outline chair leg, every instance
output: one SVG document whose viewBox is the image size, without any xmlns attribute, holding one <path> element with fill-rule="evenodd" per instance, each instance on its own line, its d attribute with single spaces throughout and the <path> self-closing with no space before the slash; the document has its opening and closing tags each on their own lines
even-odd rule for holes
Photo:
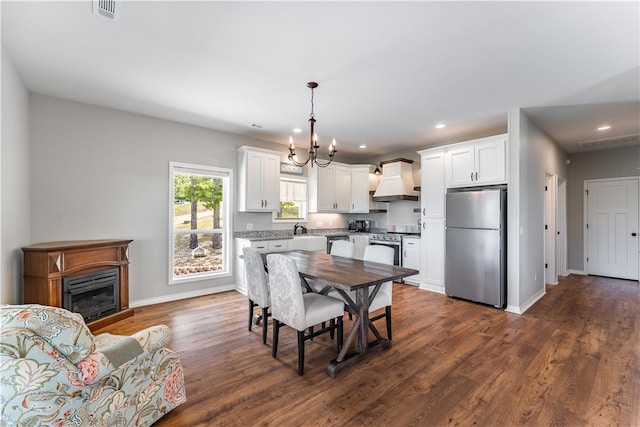
<svg viewBox="0 0 640 427">
<path fill-rule="evenodd" d="M 334 324 L 335 326 L 335 321 L 336 320 L 332 319 L 330 321 L 330 328 L 331 326 L 330 333 L 330 339 L 333 340 L 335 336 L 335 331 Z M 323 322 L 322 326 L 324 329 L 325 325 L 325 322 Z"/>
<path fill-rule="evenodd" d="M 254 306 L 255 306 L 254 302 L 250 299 L 248 299 L 249 303 L 249 313 L 248 330 L 251 331 L 252 329 L 253 310 Z"/>
<path fill-rule="evenodd" d="M 263 324 L 262 335 L 263 344 L 266 344 L 267 335 L 268 315 L 268 308 L 264 307 L 262 309 L 262 320 Z"/>
<path fill-rule="evenodd" d="M 298 337 L 298 375 L 302 376 L 303 375 L 304 367 L 304 342 L 305 340 L 304 331 L 298 331 L 297 335 Z"/>
<path fill-rule="evenodd" d="M 343 316 L 339 316 L 341 317 L 338 317 L 337 332 L 337 337 L 338 353 L 342 350 L 343 342 Z"/>
<path fill-rule="evenodd" d="M 385 307 L 386 317 L 386 324 L 388 336 L 388 340 L 391 341 L 392 339 L 392 335 L 391 316 L 391 306 L 387 306 Z"/>
<path fill-rule="evenodd" d="M 273 319 L 273 340 L 272 353 L 272 357 L 276 358 L 277 350 L 279 333 L 280 323 L 277 319 Z"/>
</svg>

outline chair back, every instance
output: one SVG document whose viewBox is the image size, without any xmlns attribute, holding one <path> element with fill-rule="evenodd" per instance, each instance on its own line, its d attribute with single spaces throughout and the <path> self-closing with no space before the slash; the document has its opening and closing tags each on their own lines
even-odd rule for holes
<svg viewBox="0 0 640 427">
<path fill-rule="evenodd" d="M 271 309 L 273 318 L 294 328 L 301 331 L 306 328 L 304 303 L 302 289 L 300 285 L 300 276 L 295 261 L 291 258 L 281 254 L 271 254 L 267 256 L 267 262 L 269 274 L 269 285 L 271 297 Z"/>
<path fill-rule="evenodd" d="M 365 247 L 363 258 L 364 261 L 370 261 L 382 263 L 387 264 L 393 264 L 394 260 L 394 249 L 388 246 L 380 245 L 369 245 Z"/>
<path fill-rule="evenodd" d="M 393 265 L 394 261 L 394 249 L 388 246 L 380 245 L 369 245 L 365 247 L 365 251 L 363 257 L 363 261 L 368 261 L 377 262 L 385 264 Z M 378 296 L 382 294 L 386 297 L 384 303 L 386 305 L 391 305 L 392 297 L 392 281 L 382 283 Z"/>
<path fill-rule="evenodd" d="M 243 252 L 247 281 L 247 293 L 250 300 L 262 307 L 268 307 L 271 305 L 270 298 L 269 289 L 267 281 L 267 277 L 261 255 L 256 250 L 249 247 L 244 247 Z"/>
<path fill-rule="evenodd" d="M 332 255 L 353 258 L 355 246 L 353 242 L 345 240 L 337 240 L 332 243 L 331 250 L 330 254 Z"/>
</svg>

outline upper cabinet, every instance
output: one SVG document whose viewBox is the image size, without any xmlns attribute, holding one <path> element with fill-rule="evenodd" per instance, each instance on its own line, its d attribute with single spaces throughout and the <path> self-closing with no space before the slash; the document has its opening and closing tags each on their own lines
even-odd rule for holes
<svg viewBox="0 0 640 427">
<path fill-rule="evenodd" d="M 434 150 L 427 150 L 419 152 L 421 156 L 421 216 L 423 221 L 426 219 L 435 219 L 444 218 L 445 212 L 445 153 L 441 148 Z"/>
<path fill-rule="evenodd" d="M 506 154 L 506 148 L 507 134 L 489 137 L 475 140 L 453 146 L 446 151 L 446 183 L 447 187 L 470 186 L 507 183 Z"/>
<path fill-rule="evenodd" d="M 335 162 L 324 168 L 314 167 L 308 169 L 309 208 L 309 212 L 322 212 L 345 213 L 349 212 L 350 208 L 351 190 L 351 170 L 349 165 L 341 164 Z"/>
<path fill-rule="evenodd" d="M 270 212 L 279 210 L 280 199 L 279 195 L 280 183 L 280 156 L 279 152 L 253 147 L 243 146 L 238 148 L 238 210 L 242 212 Z"/>
<path fill-rule="evenodd" d="M 354 213 L 369 213 L 369 183 L 370 165 L 351 165 L 351 202 L 349 212 Z"/>
</svg>

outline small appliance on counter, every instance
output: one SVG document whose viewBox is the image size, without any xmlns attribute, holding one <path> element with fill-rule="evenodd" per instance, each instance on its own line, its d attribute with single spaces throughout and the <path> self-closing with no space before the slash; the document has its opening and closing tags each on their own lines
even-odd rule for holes
<svg viewBox="0 0 640 427">
<path fill-rule="evenodd" d="M 363 232 L 368 233 L 370 228 L 370 221 L 368 220 L 349 220 L 348 225 L 349 232 Z"/>
</svg>

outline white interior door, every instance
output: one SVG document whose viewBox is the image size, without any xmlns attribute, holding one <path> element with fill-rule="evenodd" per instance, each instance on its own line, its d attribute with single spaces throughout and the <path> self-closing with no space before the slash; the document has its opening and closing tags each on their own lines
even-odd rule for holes
<svg viewBox="0 0 640 427">
<path fill-rule="evenodd" d="M 557 275 L 567 276 L 566 256 L 567 248 L 567 236 L 566 232 L 567 228 L 566 180 L 561 177 L 557 177 L 556 218 L 556 271 Z"/>
<path fill-rule="evenodd" d="M 586 230 L 585 234 L 586 250 L 585 268 L 588 274 L 608 276 L 634 280 L 638 280 L 639 244 L 638 194 L 639 190 L 638 178 L 618 179 L 585 181 L 585 188 Z"/>
<path fill-rule="evenodd" d="M 557 284 L 556 261 L 556 185 L 555 176 L 550 174 L 545 174 L 545 261 L 545 284 Z"/>
</svg>

